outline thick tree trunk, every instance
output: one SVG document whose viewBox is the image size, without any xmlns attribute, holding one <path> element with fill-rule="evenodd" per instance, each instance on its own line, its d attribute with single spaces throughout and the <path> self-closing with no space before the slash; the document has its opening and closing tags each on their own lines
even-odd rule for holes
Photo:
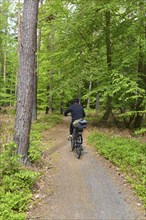
<svg viewBox="0 0 146 220">
<path fill-rule="evenodd" d="M 31 126 L 32 112 L 33 99 L 34 83 L 35 61 L 36 43 L 37 18 L 38 12 L 38 4 L 39 0 L 24 0 L 23 17 L 21 37 L 20 55 L 19 68 L 18 78 L 17 95 L 17 104 L 16 108 L 15 129 L 15 133 L 14 140 L 18 147 L 18 152 L 21 156 L 21 163 L 26 164 L 28 160 L 29 140 Z"/>
</svg>

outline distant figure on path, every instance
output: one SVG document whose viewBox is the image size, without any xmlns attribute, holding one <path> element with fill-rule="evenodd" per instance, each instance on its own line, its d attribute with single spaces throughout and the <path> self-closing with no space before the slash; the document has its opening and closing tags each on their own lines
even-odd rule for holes
<svg viewBox="0 0 146 220">
<path fill-rule="evenodd" d="M 68 116 L 69 113 L 71 113 L 72 121 L 71 119 L 70 128 L 70 133 L 69 140 L 72 136 L 73 132 L 73 122 L 78 119 L 84 118 L 85 117 L 85 113 L 84 109 L 79 102 L 79 100 L 80 99 L 76 98 L 73 100 L 73 104 L 70 106 L 68 108 L 64 113 L 65 116 Z"/>
</svg>

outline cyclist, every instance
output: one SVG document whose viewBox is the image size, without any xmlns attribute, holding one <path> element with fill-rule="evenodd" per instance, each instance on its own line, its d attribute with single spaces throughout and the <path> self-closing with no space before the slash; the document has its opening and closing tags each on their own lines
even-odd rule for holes
<svg viewBox="0 0 146 220">
<path fill-rule="evenodd" d="M 85 113 L 84 109 L 81 105 L 78 98 L 76 98 L 73 100 L 73 104 L 70 106 L 68 108 L 64 113 L 65 117 L 66 115 L 67 117 L 68 113 L 71 113 L 72 121 L 71 119 L 70 128 L 70 133 L 69 140 L 72 136 L 73 132 L 73 122 L 78 119 L 83 118 L 85 117 Z"/>
</svg>

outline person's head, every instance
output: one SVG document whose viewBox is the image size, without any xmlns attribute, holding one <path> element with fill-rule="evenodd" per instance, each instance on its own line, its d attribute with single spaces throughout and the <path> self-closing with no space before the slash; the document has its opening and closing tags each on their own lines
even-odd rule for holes
<svg viewBox="0 0 146 220">
<path fill-rule="evenodd" d="M 75 98 L 73 101 L 73 103 L 79 103 L 79 98 Z"/>
</svg>

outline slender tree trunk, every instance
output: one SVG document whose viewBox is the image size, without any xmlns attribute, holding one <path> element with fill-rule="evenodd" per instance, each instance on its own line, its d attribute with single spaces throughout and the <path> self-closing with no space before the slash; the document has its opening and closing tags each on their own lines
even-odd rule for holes
<svg viewBox="0 0 146 220">
<path fill-rule="evenodd" d="M 20 4 L 21 6 L 20 1 L 21 0 L 18 0 L 17 7 L 18 5 L 18 13 L 17 11 L 18 17 L 18 27 L 17 25 L 18 31 L 18 48 L 17 48 L 19 56 L 18 55 L 18 60 L 20 56 L 20 51 L 21 37 L 21 9 Z M 15 93 L 17 97 L 17 83 L 15 85 Z M 17 68 L 16 77 L 16 82 L 17 82 L 18 76 L 18 70 Z"/>
<path fill-rule="evenodd" d="M 52 104 L 53 106 L 53 98 L 52 94 L 53 84 L 53 71 L 51 68 L 50 73 L 50 79 L 49 92 L 49 112 L 52 113 L 53 109 Z"/>
<path fill-rule="evenodd" d="M 98 111 L 99 107 L 99 96 L 100 95 L 96 94 L 96 113 Z"/>
<path fill-rule="evenodd" d="M 15 128 L 15 133 L 14 140 L 18 147 L 18 151 L 17 151 L 21 156 L 21 163 L 26 164 L 28 160 L 29 140 L 31 126 L 32 114 L 33 97 L 34 87 L 34 80 L 35 64 L 36 42 L 36 38 L 37 34 L 36 33 L 37 27 L 38 5 L 39 0 L 24 0 L 23 17 L 21 37 L 20 55 L 19 68 L 18 78 L 17 97 L 17 105 L 16 109 Z"/>
<path fill-rule="evenodd" d="M 37 57 L 36 55 L 35 66 L 35 70 L 34 79 L 34 83 L 33 87 L 34 85 L 33 99 L 32 114 L 32 121 L 36 121 L 37 119 L 37 76 L 38 78 L 37 74 L 38 76 L 37 69 Z"/>
<path fill-rule="evenodd" d="M 4 68 L 3 72 L 4 86 L 4 94 L 6 94 L 6 73 L 7 69 L 6 62 L 7 59 L 6 54 L 6 49 L 4 52 Z"/>
<path fill-rule="evenodd" d="M 136 109 L 135 110 L 139 112 L 137 113 L 135 118 L 133 127 L 136 128 L 140 128 L 143 120 L 143 114 L 140 114 L 139 111 L 143 111 L 144 109 L 143 100 L 145 98 L 138 98 L 136 105 Z M 144 84 L 145 85 L 146 85 L 146 71 L 144 62 L 144 58 L 141 52 L 141 48 L 142 49 L 140 45 L 139 63 L 138 61 L 138 72 L 142 74 L 143 74 L 142 79 L 142 80 Z M 146 90 L 146 86 L 141 86 L 144 87 L 145 87 Z"/>
<path fill-rule="evenodd" d="M 32 120 L 35 121 L 37 120 L 37 91 L 38 75 L 38 66 L 39 68 L 38 59 L 38 55 L 36 55 L 35 65 L 35 69 L 34 82 L 34 86 L 33 101 L 33 107 L 32 116 Z M 40 50 L 41 44 L 41 29 L 38 29 L 37 36 L 37 52 L 41 51 Z M 40 6 L 42 6 L 43 2 L 43 0 L 40 0 Z"/>
<path fill-rule="evenodd" d="M 20 0 L 18 0 L 18 51 L 20 51 L 20 47 L 21 37 L 21 13 L 20 4 Z"/>
<path fill-rule="evenodd" d="M 61 95 L 60 109 L 60 113 L 63 114 L 64 112 L 64 90 Z"/>
<path fill-rule="evenodd" d="M 91 107 L 90 106 L 90 103 L 91 99 L 90 98 L 90 94 L 92 87 L 92 81 L 90 81 L 89 84 L 89 89 L 88 90 L 89 94 L 87 102 L 87 108 Z"/>
<path fill-rule="evenodd" d="M 78 91 L 78 95 L 79 101 L 81 104 L 81 96 L 82 96 L 81 92 L 81 88 L 79 86 Z"/>
<path fill-rule="evenodd" d="M 4 85 L 6 82 L 6 70 L 7 72 L 6 67 L 6 58 L 7 60 L 6 55 L 6 49 L 4 52 Z"/>
<path fill-rule="evenodd" d="M 112 52 L 111 43 L 110 30 L 111 16 L 110 11 L 107 11 L 106 14 L 106 44 L 107 56 L 107 60 L 108 74 L 110 74 L 112 69 Z M 111 106 L 112 99 L 109 95 L 107 98 L 106 108 L 105 106 L 105 112 L 102 119 L 102 122 L 106 123 L 111 113 L 112 109 L 112 104 Z"/>
<path fill-rule="evenodd" d="M 37 120 L 37 92 L 38 76 L 38 66 L 39 68 L 38 59 L 38 55 L 36 55 L 35 66 L 34 82 L 34 88 L 33 99 L 33 103 L 32 116 L 32 120 L 35 121 Z M 37 37 L 37 52 L 41 51 L 40 50 L 41 42 L 41 31 L 39 28 Z"/>
<path fill-rule="evenodd" d="M 7 59 L 6 49 L 4 52 L 4 60 L 3 73 L 4 87 L 4 94 L 6 94 L 6 79 L 7 65 L 6 67 L 7 63 L 6 65 Z M 6 103 L 5 102 L 5 104 L 6 104 Z"/>
<path fill-rule="evenodd" d="M 49 94 L 49 112 L 52 113 L 53 109 L 52 105 L 53 103 L 52 91 L 53 87 L 53 71 L 52 67 L 53 63 L 53 58 L 54 44 L 54 32 L 52 24 L 50 26 L 50 32 L 51 30 L 50 35 L 51 33 L 50 42 L 50 53 L 51 51 L 50 62 L 51 66 L 50 73 L 50 84 L 49 91 L 50 89 Z"/>
</svg>

